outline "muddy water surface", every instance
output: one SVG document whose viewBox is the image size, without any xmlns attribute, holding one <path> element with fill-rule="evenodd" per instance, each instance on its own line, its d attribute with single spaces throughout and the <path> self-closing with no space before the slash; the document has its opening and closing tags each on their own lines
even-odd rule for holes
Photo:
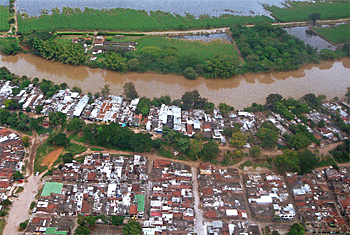
<svg viewBox="0 0 350 235">
<path fill-rule="evenodd" d="M 259 103 L 264 103 L 266 97 L 272 93 L 278 93 L 286 97 L 299 98 L 307 93 L 324 94 L 330 99 L 336 96 L 343 97 L 346 92 L 346 88 L 350 86 L 350 59 L 346 58 L 335 62 L 322 62 L 319 64 L 309 64 L 296 71 L 261 74 L 248 74 L 225 80 L 219 79 L 210 79 L 200 78 L 195 81 L 188 80 L 179 75 L 166 75 L 150 73 L 139 74 L 139 73 L 120 74 L 113 72 L 100 69 L 93 69 L 83 66 L 71 66 L 62 64 L 58 62 L 51 62 L 30 54 L 21 54 L 16 56 L 0 56 L 0 66 L 5 66 L 12 72 L 16 74 L 48 79 L 53 81 L 57 84 L 65 82 L 71 87 L 76 86 L 81 87 L 84 92 L 90 92 L 94 93 L 100 90 L 106 84 L 110 84 L 112 94 L 119 95 L 123 93 L 123 84 L 127 82 L 133 82 L 140 95 L 151 98 L 163 95 L 169 95 L 174 99 L 180 98 L 183 93 L 195 89 L 199 91 L 202 96 L 215 103 L 225 102 L 237 108 L 243 108 L 249 106 L 254 102 Z"/>
</svg>

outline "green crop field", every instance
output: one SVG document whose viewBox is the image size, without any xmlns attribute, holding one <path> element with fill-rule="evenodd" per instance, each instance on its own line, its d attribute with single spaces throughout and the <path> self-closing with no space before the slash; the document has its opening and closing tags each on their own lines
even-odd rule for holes
<svg viewBox="0 0 350 235">
<path fill-rule="evenodd" d="M 144 47 L 156 46 L 160 48 L 169 47 L 175 47 L 177 50 L 177 56 L 180 57 L 191 54 L 196 54 L 200 60 L 212 59 L 217 57 L 221 58 L 225 57 L 229 57 L 237 60 L 239 59 L 238 54 L 234 47 L 231 43 L 221 41 L 221 40 L 209 42 L 194 41 L 177 39 L 173 39 L 161 37 L 144 37 L 138 40 L 137 51 Z"/>
<path fill-rule="evenodd" d="M 272 19 L 266 16 L 254 16 L 256 17 L 247 16 L 241 17 L 229 15 L 218 17 L 212 17 L 202 16 L 197 19 L 193 15 L 182 16 L 160 11 L 153 11 L 149 12 L 142 10 L 138 10 L 118 8 L 109 10 L 105 9 L 101 10 L 85 8 L 84 12 L 72 9 L 66 10 L 65 13 L 55 13 L 51 15 L 42 15 L 39 17 L 19 17 L 19 30 L 23 33 L 30 32 L 33 30 L 39 31 L 54 30 L 79 30 L 83 31 L 90 30 L 109 30 L 132 31 L 153 31 L 176 30 L 183 30 L 205 28 L 229 27 L 237 23 L 242 24 L 246 24 L 266 22 L 273 22 Z"/>
<path fill-rule="evenodd" d="M 327 39 L 336 44 L 340 43 L 344 43 L 350 40 L 350 24 L 342 24 L 342 25 L 327 27 L 322 27 L 324 28 L 318 27 L 312 28 L 313 30 L 323 37 Z"/>
<path fill-rule="evenodd" d="M 350 2 L 287 2 L 285 7 L 270 6 L 264 5 L 265 9 L 272 12 L 272 16 L 278 21 L 282 22 L 305 21 L 309 20 L 308 16 L 313 13 L 317 13 L 321 14 L 321 20 L 331 19 L 350 18 Z"/>
<path fill-rule="evenodd" d="M 9 23 L 8 25 L 9 17 L 9 11 L 7 5 L 6 7 L 2 5 L 0 5 L 0 31 L 8 31 L 9 29 Z"/>
</svg>

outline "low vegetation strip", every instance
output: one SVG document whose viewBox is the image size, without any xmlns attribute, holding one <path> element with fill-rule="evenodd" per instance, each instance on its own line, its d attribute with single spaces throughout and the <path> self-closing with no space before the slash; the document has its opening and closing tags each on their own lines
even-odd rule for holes
<svg viewBox="0 0 350 235">
<path fill-rule="evenodd" d="M 272 12 L 272 16 L 278 21 L 282 22 L 305 21 L 309 20 L 309 15 L 315 13 L 319 13 L 321 16 L 321 20 L 334 19 L 349 18 L 350 16 L 349 6 L 349 2 L 287 2 L 285 7 L 270 6 L 266 5 L 264 6 L 266 10 Z"/>
<path fill-rule="evenodd" d="M 141 53 L 142 48 L 156 46 L 160 48 L 172 47 L 176 48 L 176 56 L 181 57 L 193 54 L 197 55 L 198 59 L 202 60 L 206 60 L 216 58 L 230 57 L 238 61 L 238 54 L 234 47 L 231 43 L 225 42 L 221 40 L 213 41 L 209 43 L 200 41 L 195 41 L 175 39 L 170 38 L 158 37 L 144 37 L 136 41 L 138 42 L 137 48 Z"/>
<path fill-rule="evenodd" d="M 273 22 L 272 19 L 266 16 L 241 16 L 225 15 L 218 17 L 202 16 L 196 19 L 193 15 L 187 14 L 186 16 L 174 15 L 170 13 L 159 11 L 153 11 L 149 12 L 142 10 L 125 9 L 121 8 L 99 10 L 95 9 L 85 8 L 85 10 L 65 8 L 62 13 L 55 9 L 51 15 L 42 15 L 39 17 L 29 17 L 25 14 L 19 17 L 19 30 L 23 33 L 27 33 L 34 30 L 38 31 L 53 30 L 110 30 L 133 31 L 152 31 L 179 30 L 198 29 L 209 28 L 228 27 L 234 24 L 252 24 L 264 22 Z"/>
<path fill-rule="evenodd" d="M 8 7 L 1 5 L 0 6 L 0 31 L 8 31 L 9 29 L 9 12 Z"/>
<path fill-rule="evenodd" d="M 327 27 L 316 27 L 311 29 L 314 31 L 322 37 L 336 44 L 343 43 L 345 43 L 350 40 L 350 25 L 348 24 L 342 24 L 342 25 Z"/>
</svg>

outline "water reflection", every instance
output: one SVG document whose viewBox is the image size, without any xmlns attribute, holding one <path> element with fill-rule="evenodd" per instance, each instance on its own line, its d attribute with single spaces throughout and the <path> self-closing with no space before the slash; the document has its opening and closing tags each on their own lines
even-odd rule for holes
<svg viewBox="0 0 350 235">
<path fill-rule="evenodd" d="M 230 42 L 231 40 L 231 38 L 225 33 L 217 33 L 213 34 L 209 34 L 195 35 L 190 35 L 172 36 L 168 36 L 168 38 L 179 39 L 187 40 L 200 41 L 210 42 L 216 40 L 221 40 L 225 42 Z"/>
<path fill-rule="evenodd" d="M 336 50 L 336 46 L 333 45 L 320 37 L 312 32 L 310 32 L 310 26 L 307 26 L 303 27 L 293 27 L 284 29 L 288 32 L 288 34 L 292 35 L 296 37 L 313 47 L 318 49 L 319 51 L 323 49 L 329 49 L 334 51 Z"/>
<path fill-rule="evenodd" d="M 346 93 L 346 89 L 349 85 L 350 59 L 346 58 L 336 62 L 326 61 L 319 64 L 309 64 L 296 71 L 253 74 L 240 75 L 230 79 L 225 80 L 219 79 L 210 79 L 200 78 L 194 81 L 188 80 L 178 75 L 169 75 L 150 73 L 138 74 L 140 73 L 130 73 L 122 74 L 100 69 L 92 69 L 82 66 L 70 66 L 55 62 L 48 61 L 36 56 L 29 54 L 22 54 L 15 56 L 0 56 L 0 66 L 6 66 L 10 71 L 19 75 L 26 75 L 30 77 L 46 78 L 51 80 L 58 84 L 65 82 L 71 87 L 78 86 L 82 88 L 84 92 L 95 92 L 100 91 L 105 84 L 110 84 L 111 94 L 121 95 L 123 92 L 123 86 L 125 82 L 133 82 L 140 95 L 151 98 L 163 95 L 169 95 L 174 99 L 179 99 L 184 92 L 196 89 L 205 97 L 217 104 L 221 102 L 225 102 L 237 108 L 242 108 L 250 105 L 254 102 L 259 103 L 263 103 L 266 97 L 272 93 L 279 93 L 285 97 L 289 97 L 298 98 L 308 93 L 323 94 L 331 98 L 337 96 L 342 97 Z"/>
</svg>

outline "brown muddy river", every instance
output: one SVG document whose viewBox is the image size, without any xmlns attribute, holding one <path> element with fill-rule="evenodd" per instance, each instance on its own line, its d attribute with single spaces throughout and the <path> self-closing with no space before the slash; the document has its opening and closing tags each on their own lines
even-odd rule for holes
<svg viewBox="0 0 350 235">
<path fill-rule="evenodd" d="M 179 99 L 184 92 L 197 89 L 201 95 L 216 104 L 224 102 L 238 108 L 243 108 L 249 106 L 254 102 L 259 103 L 264 103 L 267 96 L 272 93 L 278 93 L 286 97 L 299 98 L 307 93 L 324 94 L 328 98 L 332 98 L 336 96 L 343 97 L 346 92 L 346 88 L 350 86 L 350 58 L 343 58 L 342 60 L 334 62 L 322 62 L 319 64 L 309 64 L 296 71 L 261 74 L 248 74 L 235 77 L 227 80 L 199 78 L 195 81 L 188 80 L 179 75 L 166 75 L 150 73 L 139 74 L 139 73 L 120 74 L 102 69 L 92 69 L 87 67 L 81 66 L 76 67 L 62 64 L 58 62 L 51 62 L 30 54 L 22 54 L 15 56 L 0 56 L 0 66 L 5 66 L 12 72 L 19 75 L 26 75 L 33 78 L 37 77 L 41 79 L 45 78 L 53 81 L 57 84 L 65 82 L 71 87 L 76 86 L 81 87 L 84 92 L 95 92 L 100 91 L 105 84 L 110 84 L 111 94 L 120 95 L 123 93 L 123 84 L 127 82 L 133 82 L 140 96 L 145 96 L 151 98 L 163 95 L 169 95 L 174 99 Z"/>
</svg>

